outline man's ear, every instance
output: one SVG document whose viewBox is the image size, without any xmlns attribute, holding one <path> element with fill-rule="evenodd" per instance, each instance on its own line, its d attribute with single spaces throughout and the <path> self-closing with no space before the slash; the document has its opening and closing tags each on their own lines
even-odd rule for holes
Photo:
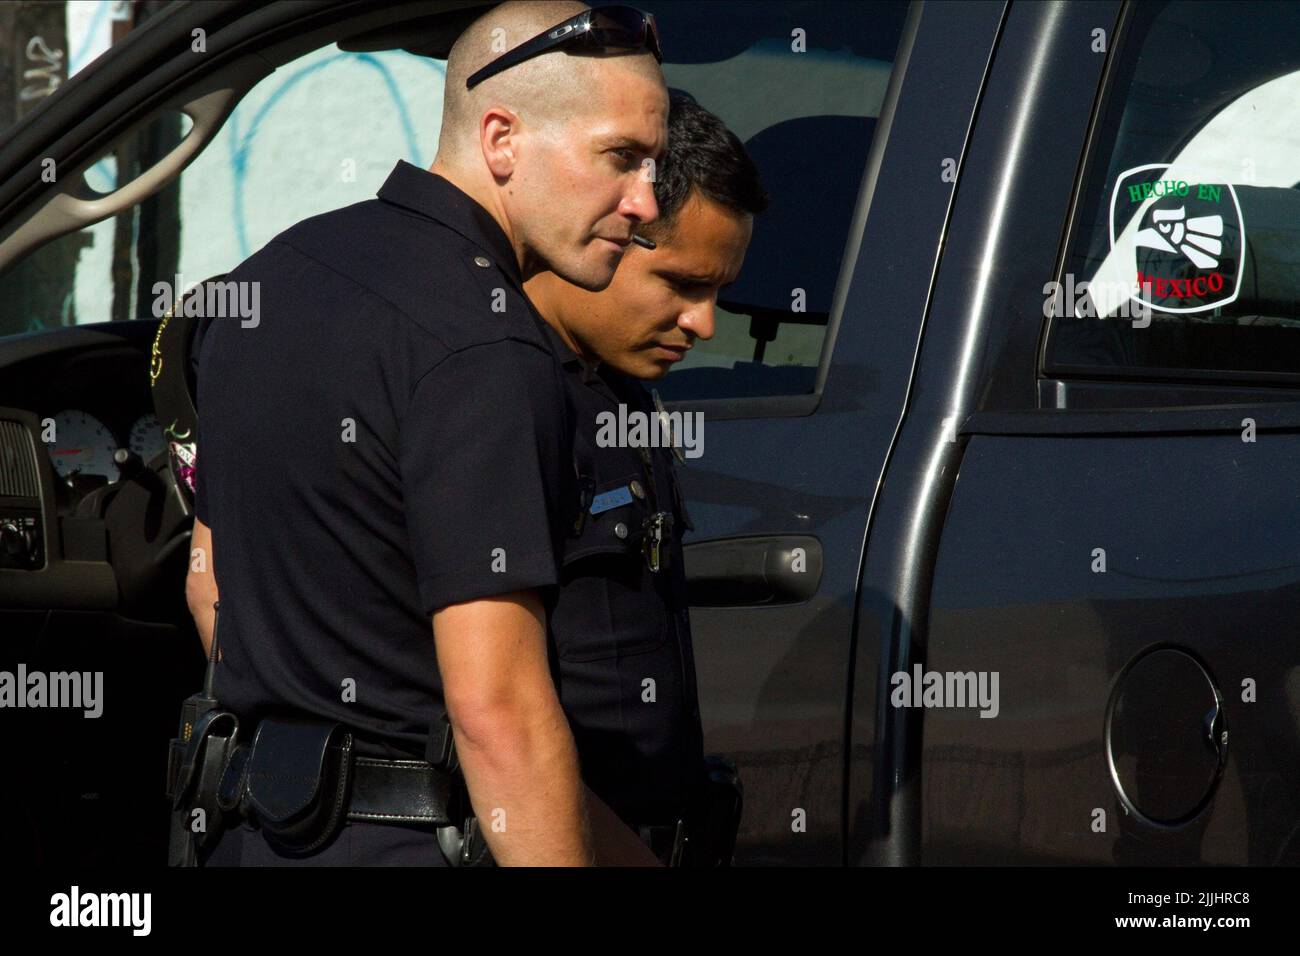
<svg viewBox="0 0 1300 956">
<path fill-rule="evenodd" d="M 516 168 L 520 121 L 518 115 L 506 108 L 497 106 L 486 110 L 480 120 L 480 144 L 485 163 L 495 178 L 508 179 Z"/>
</svg>

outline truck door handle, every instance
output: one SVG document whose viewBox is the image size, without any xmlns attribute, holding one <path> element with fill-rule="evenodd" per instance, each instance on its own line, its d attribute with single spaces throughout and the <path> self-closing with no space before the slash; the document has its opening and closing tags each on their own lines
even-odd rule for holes
<svg viewBox="0 0 1300 956">
<path fill-rule="evenodd" d="M 684 547 L 684 564 L 690 605 L 696 607 L 728 607 L 791 604 L 808 600 L 818 591 L 822 574 L 823 559 L 820 541 L 809 535 L 778 535 L 733 537 L 693 542 Z"/>
</svg>

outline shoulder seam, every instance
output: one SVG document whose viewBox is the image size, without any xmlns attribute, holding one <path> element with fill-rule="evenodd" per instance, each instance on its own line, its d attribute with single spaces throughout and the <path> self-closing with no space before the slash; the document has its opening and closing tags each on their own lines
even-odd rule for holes
<svg viewBox="0 0 1300 956">
<path fill-rule="evenodd" d="M 547 348 L 534 342 L 509 334 L 505 334 L 498 338 L 488 341 L 476 342 L 454 350 L 449 348 L 446 354 L 426 370 L 420 373 L 413 379 L 408 397 L 408 406 L 420 384 L 430 374 L 434 372 L 446 361 L 455 355 L 459 355 L 474 349 L 511 342 L 541 351 L 546 354 L 551 354 Z"/>
<path fill-rule="evenodd" d="M 447 353 L 431 366 L 416 376 L 412 389 L 412 394 L 421 379 L 453 354 L 477 347 L 512 340 L 538 348 L 539 344 L 520 337 L 507 330 L 494 338 L 472 343 L 464 346 L 454 347 L 448 343 L 444 339 L 428 329 L 405 309 L 382 294 L 349 275 L 340 271 L 330 264 L 305 251 L 290 241 L 278 236 L 267 245 L 281 244 L 292 249 L 298 254 L 356 286 L 360 290 L 384 303 L 437 342 Z"/>
<path fill-rule="evenodd" d="M 408 311 L 379 292 L 350 275 L 340 271 L 332 265 L 307 252 L 289 240 L 277 236 L 270 244 L 281 244 L 292 249 L 300 255 L 352 284 L 364 292 L 388 306 L 438 342 L 445 348 L 451 349 L 441 338 L 423 326 Z"/>
</svg>

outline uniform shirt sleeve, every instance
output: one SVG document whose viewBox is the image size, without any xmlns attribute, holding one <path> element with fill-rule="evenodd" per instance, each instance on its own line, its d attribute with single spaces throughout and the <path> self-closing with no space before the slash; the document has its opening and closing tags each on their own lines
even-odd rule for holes
<svg viewBox="0 0 1300 956">
<path fill-rule="evenodd" d="M 561 454 L 564 413 L 563 399 L 549 353 L 520 342 L 508 340 L 471 347 L 451 354 L 419 379 L 400 429 L 400 469 L 411 549 L 423 608 L 427 614 L 443 606 L 518 590 L 554 585 L 558 582 L 555 549 L 562 490 Z"/>
</svg>

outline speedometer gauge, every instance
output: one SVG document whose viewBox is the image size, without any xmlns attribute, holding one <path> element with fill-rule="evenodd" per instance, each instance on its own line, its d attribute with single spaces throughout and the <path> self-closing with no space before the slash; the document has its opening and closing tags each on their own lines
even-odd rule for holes
<svg viewBox="0 0 1300 956">
<path fill-rule="evenodd" d="M 65 478 L 72 474 L 104 476 L 110 483 L 119 479 L 119 470 L 112 457 L 119 446 L 116 438 L 106 425 L 87 413 L 76 410 L 64 410 L 54 416 L 55 440 L 48 448 L 54 468 L 59 475 Z"/>
<path fill-rule="evenodd" d="M 155 414 L 150 413 L 142 416 L 132 425 L 129 436 L 129 448 L 146 463 L 166 449 L 166 442 Z"/>
</svg>

